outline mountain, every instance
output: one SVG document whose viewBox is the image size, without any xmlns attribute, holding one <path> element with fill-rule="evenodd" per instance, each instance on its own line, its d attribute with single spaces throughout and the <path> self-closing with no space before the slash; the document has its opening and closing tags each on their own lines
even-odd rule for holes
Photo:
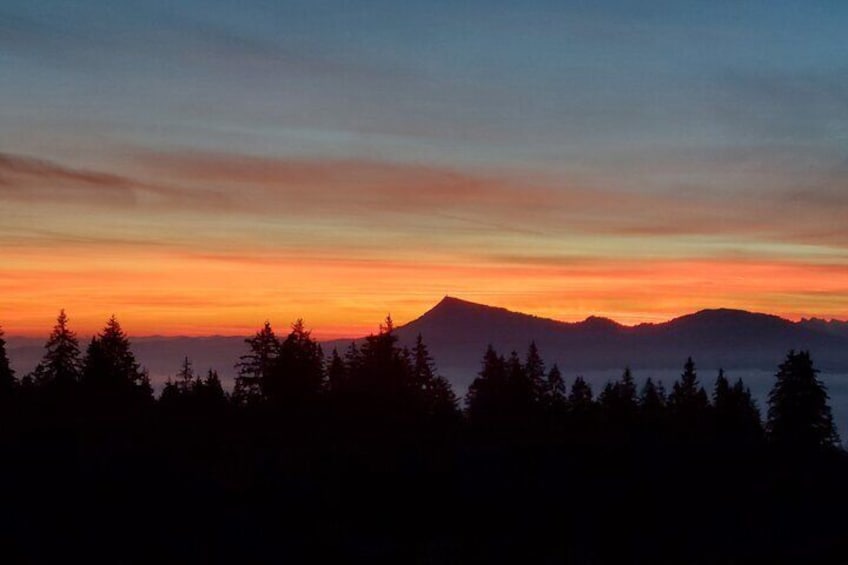
<svg viewBox="0 0 848 565">
<path fill-rule="evenodd" d="M 691 355 L 700 367 L 717 369 L 774 371 L 789 349 L 810 349 L 820 370 L 845 373 L 848 368 L 848 336 L 803 322 L 794 322 L 775 316 L 728 309 L 705 310 L 661 323 L 627 327 L 605 318 L 590 317 L 579 323 L 566 323 L 474 303 L 447 296 L 422 316 L 396 329 L 402 345 L 412 345 L 420 332 L 442 371 L 462 394 L 478 372 L 484 350 L 490 344 L 505 355 L 514 350 L 523 356 L 531 340 L 535 341 L 548 365 L 556 362 L 568 376 L 590 371 L 622 370 L 626 365 L 635 369 L 678 370 Z M 335 345 L 341 351 L 350 342 L 338 341 L 325 344 L 327 352 Z"/>
<path fill-rule="evenodd" d="M 816 318 L 815 318 L 801 320 L 800 325 L 820 332 L 824 332 L 843 337 L 848 338 L 848 321 L 830 320 L 825 320 Z"/>
<path fill-rule="evenodd" d="M 420 332 L 441 370 L 462 395 L 478 371 L 484 351 L 489 344 L 505 355 L 514 350 L 523 356 L 531 340 L 535 341 L 548 366 L 556 362 L 568 377 L 583 373 L 620 371 L 627 365 L 635 370 L 678 371 L 688 356 L 692 356 L 701 369 L 755 370 L 773 373 L 789 349 L 809 349 L 822 372 L 848 373 L 848 323 L 813 319 L 794 322 L 775 316 L 728 309 L 704 310 L 662 323 L 624 326 L 608 319 L 592 316 L 581 322 L 566 323 L 466 301 L 447 296 L 419 318 L 395 329 L 402 345 L 412 346 Z M 204 373 L 209 367 L 218 370 L 225 385 L 229 385 L 236 374 L 234 366 L 247 349 L 242 336 L 187 337 L 130 337 L 139 362 L 149 370 L 154 384 L 160 386 L 169 375 L 175 374 L 186 355 L 191 359 L 197 372 Z M 43 339 L 8 337 L 9 356 L 19 376 L 34 368 L 43 353 Z M 327 354 L 335 347 L 342 353 L 351 339 L 326 342 L 322 345 Z"/>
</svg>

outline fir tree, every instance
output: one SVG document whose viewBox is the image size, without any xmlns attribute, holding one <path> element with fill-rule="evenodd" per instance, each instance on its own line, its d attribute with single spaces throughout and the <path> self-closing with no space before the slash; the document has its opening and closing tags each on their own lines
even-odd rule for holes
<svg viewBox="0 0 848 565">
<path fill-rule="evenodd" d="M 131 350 L 131 345 L 115 316 L 112 316 L 101 333 L 93 337 L 87 349 L 81 380 L 89 391 L 110 394 L 129 394 L 134 393 L 147 398 L 152 397 L 152 390 L 146 372 L 142 370 Z"/>
<path fill-rule="evenodd" d="M 338 353 L 337 349 L 334 348 L 332 352 L 330 360 L 327 366 L 327 372 L 328 388 L 331 392 L 335 393 L 343 390 L 345 382 L 347 378 L 347 372 L 344 360 L 341 357 Z"/>
<path fill-rule="evenodd" d="M 541 401 L 546 395 L 546 373 L 545 364 L 536 345 L 535 341 L 531 341 L 525 358 L 524 367 L 524 373 L 529 385 L 530 393 L 534 401 Z"/>
<path fill-rule="evenodd" d="M 569 406 L 573 412 L 585 412 L 591 410 L 594 405 L 592 387 L 586 382 L 582 376 L 578 376 L 572 385 L 568 400 Z"/>
<path fill-rule="evenodd" d="M 273 402 L 297 405 L 315 398 L 324 389 L 324 356 L 320 344 L 311 337 L 311 332 L 306 329 L 302 319 L 298 319 L 292 326 L 289 334 L 279 346 L 277 358 L 273 363 L 272 370 L 260 381 L 264 398 Z"/>
<path fill-rule="evenodd" d="M 815 367 L 808 351 L 796 352 L 790 351 L 776 374 L 776 382 L 768 397 L 769 406 L 767 428 L 769 438 L 773 443 L 789 449 L 809 449 L 838 446 L 839 439 L 828 403 L 829 399 L 825 385 L 817 378 L 818 371 Z"/>
<path fill-rule="evenodd" d="M 505 399 L 508 394 L 507 385 L 507 374 L 504 360 L 489 344 L 483 358 L 481 370 L 470 386 L 465 401 L 469 417 L 473 420 L 488 420 L 498 416 L 505 404 Z"/>
<path fill-rule="evenodd" d="M 666 406 L 665 392 L 661 382 L 656 385 L 650 377 L 646 379 L 640 394 L 639 403 L 642 410 L 645 414 L 657 414 L 664 410 Z"/>
<path fill-rule="evenodd" d="M 557 364 L 554 364 L 548 373 L 545 386 L 548 402 L 553 406 L 561 406 L 565 404 L 566 398 L 566 386 L 560 370 Z"/>
<path fill-rule="evenodd" d="M 233 393 L 233 399 L 238 404 L 245 404 L 254 402 L 262 398 L 262 388 L 265 381 L 272 376 L 280 350 L 280 344 L 271 326 L 270 321 L 266 321 L 263 327 L 252 337 L 245 340 L 249 347 L 249 352 L 241 357 L 236 366 L 238 370 Z"/>
<path fill-rule="evenodd" d="M 0 327 L 0 400 L 7 398 L 12 394 L 16 385 L 16 381 L 13 369 L 11 367 L 6 348 L 6 343 L 3 330 Z"/>
<path fill-rule="evenodd" d="M 44 386 L 55 386 L 65 389 L 74 385 L 79 381 L 82 365 L 80 358 L 79 344 L 75 333 L 68 328 L 68 318 L 64 310 L 61 310 L 56 323 L 45 345 L 45 355 L 33 374 L 37 385 Z"/>
<path fill-rule="evenodd" d="M 706 393 L 699 383 L 693 360 L 689 357 L 684 366 L 684 371 L 681 376 L 680 380 L 674 383 L 671 395 L 669 397 L 669 404 L 673 411 L 679 415 L 687 415 L 696 420 L 703 411 L 708 407 L 709 403 Z"/>
</svg>

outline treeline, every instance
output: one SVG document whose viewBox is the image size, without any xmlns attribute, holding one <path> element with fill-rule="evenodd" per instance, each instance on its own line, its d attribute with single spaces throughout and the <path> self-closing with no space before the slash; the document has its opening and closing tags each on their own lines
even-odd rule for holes
<svg viewBox="0 0 848 565">
<path fill-rule="evenodd" d="M 639 387 L 629 369 L 596 393 L 581 376 L 568 383 L 557 365 L 548 368 L 533 342 L 524 356 L 487 350 L 462 405 L 438 370 L 421 335 L 411 349 L 400 346 L 390 318 L 371 336 L 327 356 L 300 320 L 279 337 L 268 322 L 246 341 L 233 391 L 225 391 L 215 370 L 197 374 L 187 357 L 156 399 L 147 374 L 134 357 L 129 339 L 115 317 L 82 348 L 63 310 L 47 340 L 43 359 L 30 374 L 15 378 L 0 331 L 0 483 L 6 486 L 0 534 L 9 561 L 53 561 L 75 553 L 112 562 L 335 560 L 480 563 L 504 562 L 653 563 L 837 562 L 848 555 L 846 520 L 838 510 L 848 504 L 847 463 L 832 419 L 826 390 L 808 352 L 790 352 L 778 369 L 764 419 L 742 379 L 731 382 L 721 370 L 707 391 L 691 358 L 668 390 L 650 377 Z"/>
</svg>

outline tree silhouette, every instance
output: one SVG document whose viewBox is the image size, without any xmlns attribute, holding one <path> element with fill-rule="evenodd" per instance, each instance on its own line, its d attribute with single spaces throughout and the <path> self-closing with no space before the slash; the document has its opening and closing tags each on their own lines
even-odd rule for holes
<svg viewBox="0 0 848 565">
<path fill-rule="evenodd" d="M 566 386 L 560 370 L 556 362 L 551 368 L 546 378 L 545 388 L 545 392 L 548 403 L 555 408 L 561 408 L 565 406 L 566 400 Z"/>
<path fill-rule="evenodd" d="M 280 344 L 271 326 L 270 321 L 266 321 L 261 329 L 252 337 L 245 340 L 249 347 L 249 352 L 241 357 L 236 366 L 238 370 L 238 375 L 235 380 L 233 399 L 238 404 L 249 404 L 260 400 L 263 396 L 263 385 L 272 377 L 280 351 Z"/>
<path fill-rule="evenodd" d="M 176 375 L 176 384 L 178 388 L 186 392 L 190 391 L 193 386 L 195 377 L 193 369 L 193 365 L 189 358 L 186 355 Z"/>
<path fill-rule="evenodd" d="M 482 367 L 477 377 L 471 384 L 466 395 L 466 409 L 471 420 L 478 422 L 487 422 L 495 420 L 503 416 L 503 411 L 508 405 L 508 399 L 507 374 L 504 360 L 489 344 L 482 360 Z"/>
<path fill-rule="evenodd" d="M 263 397 L 271 403 L 298 406 L 306 402 L 311 402 L 324 390 L 324 356 L 320 345 L 305 327 L 302 319 L 298 319 L 293 325 L 290 333 L 279 346 L 276 358 L 271 360 L 271 370 L 260 379 Z"/>
<path fill-rule="evenodd" d="M 762 426 L 759 412 L 749 390 L 740 378 L 732 387 L 726 377 L 723 369 L 720 368 L 713 391 L 713 416 L 719 441 L 726 445 L 749 443 L 761 439 L 762 433 Z"/>
<path fill-rule="evenodd" d="M 344 360 L 338 353 L 337 349 L 333 348 L 330 360 L 327 365 L 327 382 L 328 388 L 331 393 L 335 393 L 343 390 L 347 376 L 347 371 Z"/>
<path fill-rule="evenodd" d="M 694 362 L 690 356 L 684 366 L 684 370 L 680 379 L 674 383 L 671 395 L 669 397 L 669 405 L 676 414 L 687 415 L 696 418 L 708 407 L 709 403 L 705 390 L 699 384 Z"/>
<path fill-rule="evenodd" d="M 790 351 L 777 372 L 775 384 L 769 394 L 768 401 L 769 405 L 767 428 L 769 439 L 775 444 L 788 449 L 811 449 L 839 446 L 839 438 L 833 422 L 827 391 L 823 383 L 817 378 L 818 370 L 814 368 L 813 362 L 808 351 Z"/>
<path fill-rule="evenodd" d="M 714 386 L 713 395 L 713 406 L 716 410 L 716 414 L 726 412 L 730 409 L 731 401 L 731 388 L 729 382 L 726 377 L 723 369 L 720 369 Z"/>
<path fill-rule="evenodd" d="M 420 333 L 416 336 L 416 342 L 412 352 L 412 384 L 419 393 L 421 397 L 424 409 L 427 415 L 443 418 L 454 418 L 457 413 L 458 400 L 448 380 L 438 375 L 435 363 Z"/>
<path fill-rule="evenodd" d="M 546 371 L 545 364 L 536 345 L 535 341 L 531 341 L 525 358 L 524 367 L 525 378 L 529 381 L 530 393 L 532 400 L 536 402 L 542 401 L 546 394 Z"/>
<path fill-rule="evenodd" d="M 630 368 L 627 366 L 620 380 L 613 382 L 608 382 L 599 397 L 599 402 L 603 408 L 607 410 L 609 416 L 619 421 L 632 419 L 636 412 L 638 403 L 637 390 Z"/>
<path fill-rule="evenodd" d="M 648 377 L 645 382 L 641 391 L 639 401 L 639 405 L 644 413 L 650 415 L 656 415 L 661 413 L 666 407 L 667 401 L 664 388 L 661 382 L 654 383 L 652 378 Z"/>
<path fill-rule="evenodd" d="M 68 317 L 62 308 L 55 325 L 44 347 L 46 351 L 42 360 L 33 372 L 33 376 L 37 385 L 55 387 L 65 390 L 77 384 L 80 377 L 82 365 L 78 340 L 75 333 L 68 328 Z"/>
<path fill-rule="evenodd" d="M 16 381 L 13 369 L 11 367 L 6 348 L 6 343 L 3 330 L 0 327 L 0 401 L 11 396 L 16 385 Z"/>
<path fill-rule="evenodd" d="M 398 340 L 391 317 L 387 316 L 385 322 L 380 325 L 379 333 L 368 336 L 359 348 L 351 348 L 348 353 L 350 380 L 349 384 L 352 394 L 378 414 L 388 416 L 390 411 L 394 416 L 410 415 L 408 412 L 419 397 L 413 384 L 412 368 L 408 357 L 397 344 Z"/>
<path fill-rule="evenodd" d="M 226 394 L 217 371 L 209 369 L 206 376 L 201 382 L 198 378 L 198 382 L 201 396 L 207 401 L 222 404 L 226 401 Z"/>
<path fill-rule="evenodd" d="M 577 413 L 590 411 L 594 407 L 593 392 L 591 387 L 582 376 L 578 376 L 572 385 L 568 400 L 568 404 L 572 411 Z"/>
<path fill-rule="evenodd" d="M 131 396 L 148 399 L 152 398 L 152 390 L 147 373 L 142 370 L 131 350 L 130 341 L 113 314 L 101 333 L 93 337 L 88 347 L 83 365 L 81 380 L 88 394 L 95 394 L 106 397 L 111 403 L 116 400 L 115 395 L 126 397 Z"/>
</svg>

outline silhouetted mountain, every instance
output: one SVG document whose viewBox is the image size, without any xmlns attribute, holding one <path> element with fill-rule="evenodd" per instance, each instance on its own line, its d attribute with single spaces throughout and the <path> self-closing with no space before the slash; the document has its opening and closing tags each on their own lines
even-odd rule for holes
<svg viewBox="0 0 848 565">
<path fill-rule="evenodd" d="M 479 370 L 482 354 L 489 343 L 499 351 L 516 351 L 523 356 L 530 341 L 534 340 L 548 363 L 556 363 L 570 375 L 586 371 L 614 369 L 619 370 L 628 365 L 636 369 L 677 369 L 688 356 L 694 357 L 702 368 L 755 369 L 772 371 L 789 349 L 809 349 L 815 356 L 822 371 L 845 371 L 848 367 L 848 337 L 837 332 L 840 322 L 822 329 L 808 321 L 796 323 L 776 316 L 727 309 L 705 310 L 666 322 L 627 327 L 608 319 L 592 316 L 581 322 L 566 323 L 470 302 L 451 297 L 446 297 L 418 319 L 396 329 L 402 344 L 411 346 L 419 332 L 424 338 L 443 373 L 462 394 Z M 327 352 L 336 345 L 341 352 L 350 340 L 326 343 Z"/>
<path fill-rule="evenodd" d="M 803 319 L 800 323 L 801 326 L 817 331 L 831 334 L 843 337 L 848 338 L 848 321 L 830 320 L 825 320 L 817 318 L 813 318 L 809 319 Z"/>
<path fill-rule="evenodd" d="M 750 369 L 773 371 L 788 349 L 809 349 L 816 359 L 818 367 L 826 372 L 848 372 L 848 322 L 813 319 L 794 322 L 776 316 L 729 309 L 704 310 L 665 322 L 627 327 L 605 318 L 591 316 L 582 322 L 567 323 L 471 302 L 446 296 L 438 304 L 418 318 L 396 329 L 401 344 L 412 347 L 418 334 L 423 336 L 442 374 L 449 378 L 459 394 L 463 394 L 479 370 L 482 355 L 489 343 L 502 352 L 516 351 L 523 357 L 530 341 L 534 339 L 548 364 L 556 362 L 568 376 L 586 371 L 619 370 L 628 365 L 635 369 L 678 369 L 688 356 L 693 356 L 701 368 Z M 234 365 L 247 350 L 243 336 L 189 337 L 130 337 L 138 361 L 149 370 L 154 386 L 158 389 L 167 377 L 175 374 L 187 355 L 197 370 L 217 369 L 225 387 L 230 389 L 235 374 Z M 31 370 L 42 356 L 44 338 L 9 338 L 9 357 L 19 377 Z M 335 346 L 342 353 L 351 339 L 324 342 L 324 352 L 329 354 Z"/>
</svg>

